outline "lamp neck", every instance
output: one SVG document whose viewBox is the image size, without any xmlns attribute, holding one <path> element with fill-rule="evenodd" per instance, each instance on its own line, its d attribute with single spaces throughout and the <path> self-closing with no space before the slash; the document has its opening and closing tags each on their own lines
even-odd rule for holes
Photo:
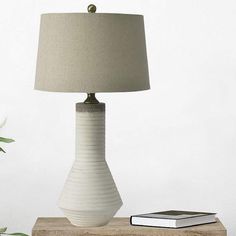
<svg viewBox="0 0 236 236">
<path fill-rule="evenodd" d="M 95 94 L 96 93 L 87 93 L 87 97 L 85 101 L 84 100 L 84 104 L 99 104 L 99 101 L 96 99 Z"/>
</svg>

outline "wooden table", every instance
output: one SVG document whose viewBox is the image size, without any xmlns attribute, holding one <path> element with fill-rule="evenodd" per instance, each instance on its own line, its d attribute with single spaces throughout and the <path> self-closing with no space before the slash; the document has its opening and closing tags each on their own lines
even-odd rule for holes
<svg viewBox="0 0 236 236">
<path fill-rule="evenodd" d="M 179 229 L 172 229 L 160 228 L 148 227 L 130 226 L 128 218 L 114 218 L 108 225 L 101 227 L 88 228 L 78 227 L 71 225 L 69 221 L 65 218 L 38 218 L 33 228 L 32 232 L 32 236 L 119 236 L 181 236 L 227 236 L 226 230 L 223 225 L 219 220 L 215 223 L 190 227 Z"/>
</svg>

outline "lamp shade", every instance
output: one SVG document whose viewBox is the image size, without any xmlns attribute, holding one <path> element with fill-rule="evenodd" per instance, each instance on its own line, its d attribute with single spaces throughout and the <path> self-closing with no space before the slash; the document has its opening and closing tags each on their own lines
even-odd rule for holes
<svg viewBox="0 0 236 236">
<path fill-rule="evenodd" d="M 146 51 L 144 25 L 143 16 L 139 15 L 96 13 L 53 13 L 41 15 L 41 21 L 38 53 L 35 86 L 35 89 L 48 91 L 61 92 L 83 92 L 87 93 L 104 92 L 120 92 L 145 90 L 150 88 L 149 83 L 148 68 Z"/>
</svg>

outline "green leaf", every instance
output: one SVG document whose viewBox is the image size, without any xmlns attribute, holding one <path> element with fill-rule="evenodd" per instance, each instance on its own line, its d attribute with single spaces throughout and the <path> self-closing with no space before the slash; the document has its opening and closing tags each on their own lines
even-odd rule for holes
<svg viewBox="0 0 236 236">
<path fill-rule="evenodd" d="M 0 142 L 9 143 L 11 143 L 15 141 L 15 140 L 7 138 L 0 137 Z"/>
<path fill-rule="evenodd" d="M 6 153 L 1 147 L 0 148 L 0 152 L 2 152 Z M 1 231 L 0 230 L 0 232 L 1 232 Z"/>
<path fill-rule="evenodd" d="M 4 233 L 5 235 L 9 235 L 22 236 L 27 236 L 29 235 L 22 233 L 17 233 L 19 232 L 15 233 L 11 233 L 7 234 L 9 233 Z"/>
<path fill-rule="evenodd" d="M 6 232 L 7 228 L 8 227 L 3 227 L 5 228 L 0 228 L 0 234 Z"/>
</svg>

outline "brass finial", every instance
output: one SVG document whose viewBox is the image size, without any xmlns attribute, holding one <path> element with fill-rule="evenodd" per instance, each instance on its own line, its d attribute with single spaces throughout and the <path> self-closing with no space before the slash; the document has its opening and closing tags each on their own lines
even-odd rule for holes
<svg viewBox="0 0 236 236">
<path fill-rule="evenodd" d="M 87 8 L 88 12 L 91 13 L 95 13 L 97 8 L 96 7 L 94 4 L 90 4 Z"/>
</svg>

